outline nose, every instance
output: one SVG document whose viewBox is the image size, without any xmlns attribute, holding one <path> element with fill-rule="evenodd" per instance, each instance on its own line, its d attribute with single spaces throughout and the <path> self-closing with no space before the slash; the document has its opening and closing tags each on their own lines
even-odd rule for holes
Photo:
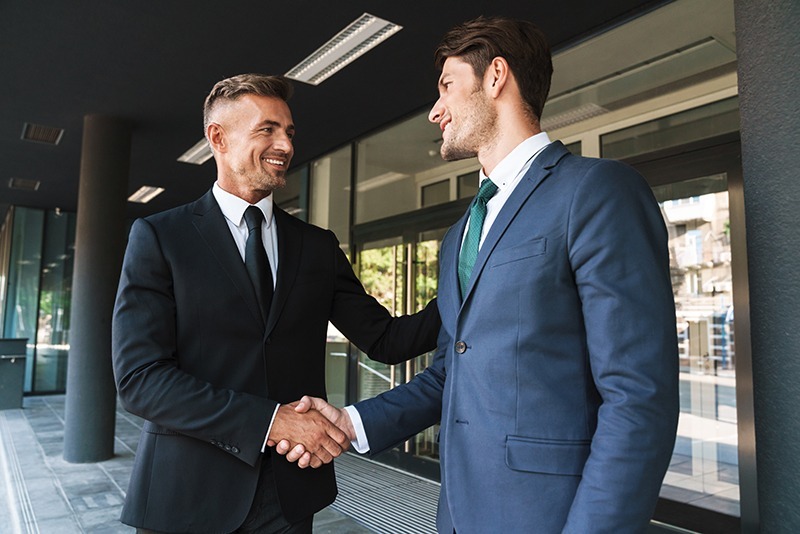
<svg viewBox="0 0 800 534">
<path fill-rule="evenodd" d="M 435 103 L 430 111 L 428 116 L 428 120 L 433 123 L 439 123 L 441 120 L 444 113 L 444 107 L 441 102 L 441 97 Z"/>
<path fill-rule="evenodd" d="M 293 145 L 292 140 L 290 136 L 284 132 L 284 133 L 275 137 L 273 141 L 273 148 L 284 152 L 288 154 L 293 151 Z"/>
</svg>

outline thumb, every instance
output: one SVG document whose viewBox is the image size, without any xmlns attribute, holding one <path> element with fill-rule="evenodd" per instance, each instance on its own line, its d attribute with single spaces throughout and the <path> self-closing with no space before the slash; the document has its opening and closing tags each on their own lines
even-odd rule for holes
<svg viewBox="0 0 800 534">
<path fill-rule="evenodd" d="M 298 413 L 305 413 L 309 411 L 313 406 L 313 399 L 308 396 L 303 396 L 297 403 L 294 410 Z"/>
</svg>

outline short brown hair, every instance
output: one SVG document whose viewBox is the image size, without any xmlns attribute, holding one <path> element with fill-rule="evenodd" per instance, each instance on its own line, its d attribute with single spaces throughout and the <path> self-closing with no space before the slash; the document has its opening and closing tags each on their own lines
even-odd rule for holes
<svg viewBox="0 0 800 534">
<path fill-rule="evenodd" d="M 494 57 L 502 57 L 506 60 L 518 83 L 522 97 L 529 112 L 538 120 L 541 115 L 550 87 L 553 69 L 550 49 L 543 32 L 531 22 L 500 17 L 485 17 L 481 16 L 458 26 L 449 31 L 443 38 L 435 53 L 435 66 L 441 70 L 447 57 L 457 57 L 471 65 L 476 76 L 482 77 Z"/>
<path fill-rule="evenodd" d="M 222 100 L 233 101 L 246 94 L 252 94 L 279 98 L 284 101 L 288 101 L 292 94 L 293 88 L 290 82 L 283 76 L 272 76 L 252 73 L 250 74 L 242 74 L 222 80 L 215 84 L 204 103 L 204 129 L 208 127 L 210 115 L 217 101 Z"/>
</svg>

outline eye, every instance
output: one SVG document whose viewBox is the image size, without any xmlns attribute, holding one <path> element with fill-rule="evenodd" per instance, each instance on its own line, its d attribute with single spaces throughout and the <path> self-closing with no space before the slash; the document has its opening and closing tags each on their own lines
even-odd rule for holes
<svg viewBox="0 0 800 534">
<path fill-rule="evenodd" d="M 262 131 L 268 134 L 272 134 L 273 132 L 273 127 L 269 126 L 261 129 L 261 131 Z"/>
</svg>

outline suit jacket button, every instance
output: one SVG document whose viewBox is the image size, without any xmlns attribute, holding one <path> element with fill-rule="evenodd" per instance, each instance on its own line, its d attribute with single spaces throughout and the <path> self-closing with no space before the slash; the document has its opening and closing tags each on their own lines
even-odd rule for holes
<svg viewBox="0 0 800 534">
<path fill-rule="evenodd" d="M 455 344 L 455 350 L 458 354 L 462 354 L 466 352 L 467 348 L 467 344 L 463 341 L 457 341 Z"/>
<path fill-rule="evenodd" d="M 231 452 L 237 454 L 241 451 L 236 447 L 235 446 L 231 448 Z"/>
</svg>

